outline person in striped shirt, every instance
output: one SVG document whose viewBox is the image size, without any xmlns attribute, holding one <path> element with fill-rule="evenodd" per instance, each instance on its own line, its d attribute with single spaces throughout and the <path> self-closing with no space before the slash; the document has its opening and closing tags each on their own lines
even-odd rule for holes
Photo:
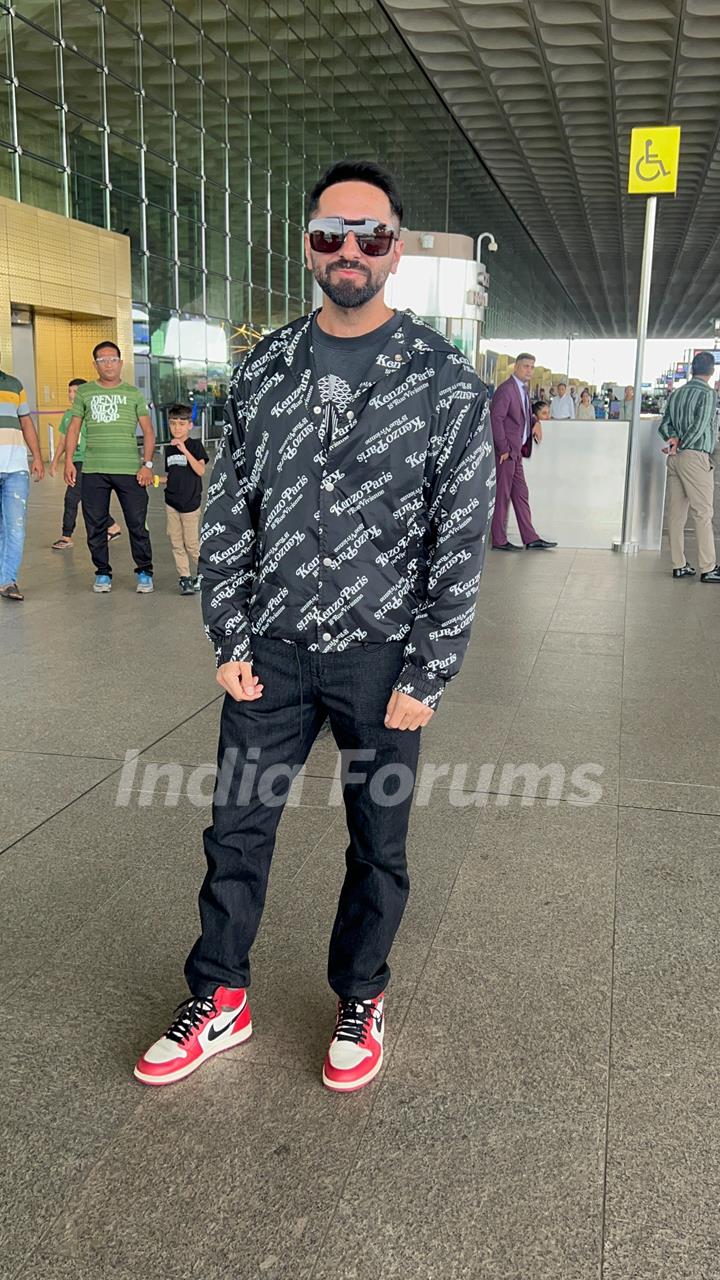
<svg viewBox="0 0 720 1280">
<path fill-rule="evenodd" d="M 712 456 L 717 444 L 716 414 L 717 394 L 709 384 L 715 377 L 715 357 L 712 351 L 697 352 L 692 362 L 690 380 L 671 394 L 658 429 L 667 446 L 663 451 L 668 454 L 667 465 L 668 529 L 674 579 L 695 576 L 696 570 L 685 560 L 684 533 L 688 512 L 692 513 L 696 531 L 701 583 L 720 583 L 720 567 L 717 563 L 713 530 L 714 486 Z"/>
<path fill-rule="evenodd" d="M 19 380 L 0 370 L 0 597 L 9 601 L 22 601 L 24 597 L 17 584 L 24 548 L 30 476 L 36 481 L 42 480 L 45 474 L 37 433 L 32 421 L 25 391 Z M 29 473 L 28 469 L 28 449 L 33 457 Z"/>
</svg>

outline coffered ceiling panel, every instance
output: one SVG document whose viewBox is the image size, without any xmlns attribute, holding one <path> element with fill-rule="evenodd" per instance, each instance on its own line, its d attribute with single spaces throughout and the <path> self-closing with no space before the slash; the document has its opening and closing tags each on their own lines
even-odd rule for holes
<svg viewBox="0 0 720 1280">
<path fill-rule="evenodd" d="M 626 195 L 630 129 L 637 125 L 677 123 L 683 127 L 678 195 L 660 198 L 650 324 L 656 336 L 710 332 L 714 315 L 720 315 L 720 0 L 385 0 L 385 8 L 596 334 L 624 336 L 633 332 L 636 318 L 645 200 Z"/>
</svg>

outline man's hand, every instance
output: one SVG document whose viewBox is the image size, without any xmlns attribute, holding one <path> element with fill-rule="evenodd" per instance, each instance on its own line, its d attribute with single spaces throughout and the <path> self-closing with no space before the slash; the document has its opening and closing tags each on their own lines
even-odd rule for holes
<svg viewBox="0 0 720 1280">
<path fill-rule="evenodd" d="M 66 484 L 71 487 L 75 487 L 77 476 L 76 468 L 71 459 L 67 459 L 65 464 L 64 473 L 64 480 Z"/>
<path fill-rule="evenodd" d="M 58 459 L 54 458 L 51 463 L 49 468 L 49 472 L 50 476 L 54 479 L 57 473 L 57 460 Z"/>
<path fill-rule="evenodd" d="M 153 473 L 150 467 L 141 466 L 136 476 L 137 482 L 143 487 L 147 487 L 153 484 Z"/>
<path fill-rule="evenodd" d="M 532 429 L 533 438 L 537 444 L 541 443 L 543 438 L 543 434 L 542 427 L 540 422 L 536 422 Z"/>
<path fill-rule="evenodd" d="M 31 474 L 34 481 L 42 481 L 45 476 L 45 471 L 44 464 L 41 457 L 38 457 L 33 460 L 31 467 Z"/>
<path fill-rule="evenodd" d="M 388 703 L 385 718 L 385 726 L 389 728 L 414 730 L 426 725 L 435 712 L 417 699 L 398 690 L 394 690 Z"/>
<path fill-rule="evenodd" d="M 508 460 L 510 456 L 509 451 L 500 455 L 499 459 L 500 465 Z"/>
<path fill-rule="evenodd" d="M 223 689 L 237 702 L 258 700 L 262 696 L 263 686 L 259 681 L 259 676 L 253 675 L 251 662 L 238 662 L 232 661 L 222 664 L 218 669 L 216 679 Z"/>
<path fill-rule="evenodd" d="M 666 453 L 671 456 L 677 453 L 679 442 L 679 438 L 675 437 L 670 437 L 667 442 L 667 447 L 662 449 L 662 452 Z"/>
</svg>

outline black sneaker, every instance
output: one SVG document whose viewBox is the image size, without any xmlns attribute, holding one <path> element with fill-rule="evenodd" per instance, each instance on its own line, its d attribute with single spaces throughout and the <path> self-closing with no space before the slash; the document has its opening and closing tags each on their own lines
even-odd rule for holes
<svg viewBox="0 0 720 1280">
<path fill-rule="evenodd" d="M 720 583 L 720 565 L 716 564 L 713 569 L 700 575 L 700 579 L 702 583 Z"/>
<path fill-rule="evenodd" d="M 684 566 L 680 568 L 673 568 L 673 578 L 677 579 L 689 576 L 695 576 L 696 572 L 695 568 L 691 566 L 686 562 Z"/>
<path fill-rule="evenodd" d="M 192 579 L 192 588 L 195 593 L 201 593 L 201 580 L 200 576 L 196 576 L 196 577 Z"/>
<path fill-rule="evenodd" d="M 178 587 L 181 595 L 185 596 L 194 595 L 193 583 L 191 578 L 187 576 L 184 576 L 179 579 Z"/>
</svg>

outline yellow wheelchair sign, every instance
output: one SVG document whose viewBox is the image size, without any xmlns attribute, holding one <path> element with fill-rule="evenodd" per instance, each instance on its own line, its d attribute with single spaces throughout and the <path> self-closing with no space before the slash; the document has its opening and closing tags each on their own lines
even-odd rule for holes
<svg viewBox="0 0 720 1280">
<path fill-rule="evenodd" d="M 681 128 L 676 126 L 636 128 L 632 129 L 628 189 L 629 194 L 653 195 L 663 193 L 675 194 L 677 186 Z"/>
</svg>

